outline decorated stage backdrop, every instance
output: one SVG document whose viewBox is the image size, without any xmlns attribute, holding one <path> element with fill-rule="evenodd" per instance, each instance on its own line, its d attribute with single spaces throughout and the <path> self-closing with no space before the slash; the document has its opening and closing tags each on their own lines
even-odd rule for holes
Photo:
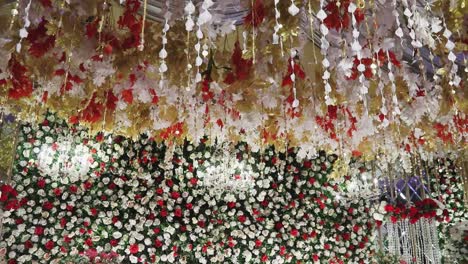
<svg viewBox="0 0 468 264">
<path fill-rule="evenodd" d="M 4 238 L 0 245 L 5 246 L 8 263 L 56 263 L 85 261 L 83 257 L 92 258 L 96 256 L 131 263 L 171 262 L 176 263 L 281 263 L 289 261 L 301 263 L 368 263 L 374 254 L 374 229 L 373 210 L 365 198 L 355 202 L 346 201 L 340 197 L 347 180 L 343 178 L 340 182 L 329 181 L 328 177 L 337 157 L 320 152 L 316 158 L 309 160 L 298 160 L 294 148 L 282 154 L 270 149 L 261 154 L 250 152 L 246 145 L 227 146 L 223 151 L 202 142 L 196 146 L 187 143 L 182 147 L 161 144 L 144 136 L 135 141 L 101 134 L 90 138 L 85 130 L 78 127 L 69 128 L 51 114 L 37 129 L 25 124 L 21 129 L 12 184 L 2 186 L 2 197 L 6 213 L 4 221 Z M 228 159 L 234 169 L 219 169 Z"/>
</svg>

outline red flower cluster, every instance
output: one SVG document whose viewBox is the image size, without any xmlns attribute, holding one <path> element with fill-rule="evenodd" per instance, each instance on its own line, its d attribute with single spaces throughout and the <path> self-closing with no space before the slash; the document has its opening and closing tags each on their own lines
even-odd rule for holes
<svg viewBox="0 0 468 264">
<path fill-rule="evenodd" d="M 253 7 L 249 13 L 244 18 L 244 25 L 256 27 L 260 25 L 264 20 L 265 14 L 265 8 L 262 0 L 255 0 Z"/>
<path fill-rule="evenodd" d="M 48 22 L 46 19 L 42 18 L 42 20 L 36 28 L 29 29 L 27 39 L 30 44 L 29 53 L 33 56 L 39 58 L 41 57 L 55 46 L 55 36 L 47 34 L 47 30 L 46 26 Z"/>
<path fill-rule="evenodd" d="M 445 208 L 441 216 L 437 216 L 437 210 L 439 207 L 435 201 L 431 198 L 427 198 L 420 201 L 415 202 L 414 205 L 409 207 L 404 204 L 400 204 L 396 205 L 387 204 L 384 209 L 389 215 L 392 222 L 395 223 L 401 219 L 409 219 L 411 224 L 415 223 L 422 218 L 431 219 L 435 219 L 440 222 L 446 220 L 448 216 L 448 212 Z"/>
<path fill-rule="evenodd" d="M 380 49 L 378 53 L 372 58 L 362 58 L 360 61 L 356 56 L 354 57 L 353 66 L 351 70 L 352 72 L 351 76 L 346 79 L 352 80 L 356 80 L 359 75 L 358 66 L 362 63 L 365 67 L 363 74 L 367 79 L 373 78 L 374 74 L 371 67 L 372 63 L 375 61 L 379 67 L 386 65 L 389 61 L 397 67 L 401 67 L 401 63 L 397 60 L 396 55 L 392 51 L 388 51 L 388 57 L 387 55 L 387 51 Z"/>
<path fill-rule="evenodd" d="M 22 200 L 18 201 L 17 197 L 18 193 L 17 192 L 11 185 L 7 184 L 4 184 L 0 186 L 0 205 L 3 204 L 3 209 L 6 211 L 19 209 L 19 208 L 27 203 L 27 201 L 24 197 Z"/>
<path fill-rule="evenodd" d="M 324 9 L 328 15 L 324 20 L 324 24 L 330 29 L 335 29 L 338 31 L 342 29 L 350 26 L 351 18 L 348 9 L 349 6 L 352 1 L 350 0 L 342 0 L 340 1 L 334 0 L 328 2 Z M 357 23 L 363 22 L 364 18 L 364 13 L 358 7 L 354 13 L 354 15 Z"/>
<path fill-rule="evenodd" d="M 8 64 L 8 67 L 11 74 L 9 79 L 12 84 L 12 88 L 8 92 L 8 96 L 13 99 L 19 99 L 23 97 L 27 97 L 31 95 L 33 91 L 33 87 L 31 81 L 27 75 L 27 68 L 18 61 L 13 54 Z"/>
<path fill-rule="evenodd" d="M 231 57 L 231 62 L 234 68 L 234 71 L 229 72 L 226 76 L 224 80 L 225 84 L 231 84 L 235 82 L 235 81 L 239 81 L 246 80 L 249 76 L 252 68 L 253 62 L 251 58 L 250 60 L 242 58 L 242 50 L 241 50 L 239 41 L 236 41 L 233 53 Z"/>
</svg>

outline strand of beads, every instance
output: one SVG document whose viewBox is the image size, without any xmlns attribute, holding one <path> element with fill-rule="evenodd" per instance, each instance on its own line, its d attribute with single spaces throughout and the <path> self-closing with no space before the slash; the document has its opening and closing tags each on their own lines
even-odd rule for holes
<svg viewBox="0 0 468 264">
<path fill-rule="evenodd" d="M 321 21 L 320 30 L 322 34 L 321 41 L 321 53 L 324 58 L 322 64 L 324 67 L 324 72 L 322 76 L 323 81 L 325 86 L 325 101 L 326 105 L 333 105 L 335 102 L 335 100 L 329 96 L 332 90 L 331 86 L 329 82 L 330 77 L 330 73 L 327 68 L 331 65 L 327 57 L 328 49 L 330 45 L 327 39 L 327 34 L 328 36 L 329 31 L 327 27 L 324 23 L 324 21 L 327 15 L 323 8 L 324 8 L 324 0 L 320 0 L 320 8 L 321 8 L 317 14 L 317 18 Z"/>
<path fill-rule="evenodd" d="M 164 73 L 167 72 L 168 68 L 165 59 L 166 59 L 168 54 L 167 55 L 166 46 L 168 41 L 167 37 L 167 33 L 170 27 L 169 24 L 169 20 L 171 16 L 171 13 L 169 9 L 170 8 L 170 4 L 169 0 L 166 0 L 166 11 L 164 15 L 165 22 L 163 28 L 162 33 L 163 31 L 162 40 L 162 48 L 159 53 L 159 58 L 161 59 L 161 63 L 159 69 L 159 71 L 161 75 L 160 86 L 164 85 L 163 84 L 164 78 Z"/>
<path fill-rule="evenodd" d="M 275 45 L 280 44 L 281 54 L 284 57 L 283 44 L 282 36 L 278 35 L 279 31 L 280 30 L 284 27 L 283 26 L 280 22 L 279 24 L 279 19 L 281 16 L 281 14 L 278 8 L 278 6 L 279 0 L 274 0 L 275 16 L 275 24 L 273 36 L 273 42 L 271 42 Z"/>
<path fill-rule="evenodd" d="M 22 40 L 25 38 L 27 38 L 28 34 L 27 28 L 29 27 L 31 23 L 29 19 L 29 11 L 31 6 L 32 0 L 30 0 L 27 5 L 25 9 L 24 22 L 23 28 L 20 29 L 19 32 L 20 39 L 16 46 L 16 52 L 19 53 L 20 53 L 22 45 Z M 15 8 L 14 10 L 16 10 Z"/>
<path fill-rule="evenodd" d="M 190 73 L 192 68 L 192 64 L 190 62 L 190 54 L 189 50 L 190 40 L 190 33 L 192 32 L 195 25 L 194 20 L 193 22 L 192 15 L 193 15 L 195 11 L 195 7 L 192 1 L 190 0 L 187 4 L 184 9 L 184 11 L 187 17 L 186 20 L 185 26 L 187 33 L 187 48 L 186 52 L 187 56 L 187 66 L 186 70 L 189 77 L 187 79 L 187 86 L 185 90 L 190 91 L 191 80 Z"/>
</svg>

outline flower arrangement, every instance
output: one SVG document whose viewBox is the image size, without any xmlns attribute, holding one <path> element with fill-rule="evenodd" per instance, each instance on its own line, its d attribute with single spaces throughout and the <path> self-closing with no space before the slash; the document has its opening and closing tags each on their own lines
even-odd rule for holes
<svg viewBox="0 0 468 264">
<path fill-rule="evenodd" d="M 414 202 L 414 204 L 410 206 L 406 204 L 399 204 L 395 205 L 387 204 L 384 205 L 384 209 L 387 215 L 390 219 L 392 223 L 396 223 L 398 220 L 405 219 L 409 219 L 410 223 L 416 223 L 419 219 L 423 218 L 430 219 L 434 219 L 440 222 L 449 220 L 448 214 L 448 210 L 441 208 L 442 205 L 435 200 L 430 198 L 426 198 L 419 201 Z"/>
<path fill-rule="evenodd" d="M 270 148 L 264 152 L 253 152 L 246 143 L 238 145 L 229 152 L 233 158 L 243 164 L 240 168 L 251 175 L 252 187 L 247 189 L 211 188 L 204 186 L 203 171 L 211 164 L 216 165 L 213 148 L 202 141 L 197 145 L 187 143 L 182 147 L 165 145 L 145 136 L 133 141 L 123 137 L 100 134 L 91 138 L 85 129 L 77 126 L 67 127 L 62 120 L 50 114 L 37 128 L 27 124 L 21 127 L 13 180 L 1 197 L 14 197 L 21 205 L 5 211 L 4 234 L 0 247 L 6 247 L 7 264 L 44 260 L 51 262 L 69 258 L 76 260 L 84 258 L 96 257 L 114 252 L 113 261 L 132 263 L 281 263 L 287 262 L 306 263 L 365 263 L 374 250 L 373 209 L 367 201 L 338 199 L 338 193 L 343 191 L 343 182 L 328 179 L 337 156 L 319 152 L 313 159 L 300 159 L 293 148 L 283 152 Z M 86 159 L 79 160 L 87 169 L 87 173 L 76 173 L 82 166 L 68 166 L 67 155 L 60 153 L 63 144 L 71 144 L 71 148 L 80 148 L 80 152 L 69 152 L 68 161 L 74 160 L 73 155 L 87 155 Z M 53 161 L 39 159 L 42 152 L 49 152 L 45 156 Z M 61 165 L 55 168 L 59 158 Z M 233 173 L 235 183 L 237 172 Z"/>
</svg>

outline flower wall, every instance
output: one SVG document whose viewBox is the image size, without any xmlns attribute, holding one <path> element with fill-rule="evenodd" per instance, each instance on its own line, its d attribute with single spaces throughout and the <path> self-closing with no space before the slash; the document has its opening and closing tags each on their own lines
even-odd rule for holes
<svg viewBox="0 0 468 264">
<path fill-rule="evenodd" d="M 187 143 L 182 146 L 171 144 L 164 145 L 144 136 L 134 141 L 121 137 L 99 134 L 90 138 L 84 128 L 68 127 L 53 115 L 49 115 L 37 128 L 25 124 L 21 129 L 12 185 L 3 185 L 0 200 L 5 210 L 4 235 L 0 248 L 5 247 L 7 263 L 22 263 L 36 260 L 51 263 L 69 260 L 73 262 L 85 255 L 93 257 L 102 253 L 115 255 L 119 262 L 142 263 L 164 262 L 186 263 L 369 263 L 374 251 L 373 210 L 366 200 L 346 201 L 337 193 L 345 192 L 346 178 L 334 182 L 328 179 L 337 156 L 320 152 L 316 158 L 303 160 L 297 158 L 294 148 L 278 154 L 272 147 L 261 153 L 251 152 L 246 144 L 241 143 L 229 149 L 230 158 L 243 165 L 230 172 L 232 185 L 212 186 L 206 180 L 210 166 L 219 166 L 215 147 L 201 142 L 197 145 Z M 239 188 L 235 181 L 245 181 L 250 188 Z"/>
</svg>

